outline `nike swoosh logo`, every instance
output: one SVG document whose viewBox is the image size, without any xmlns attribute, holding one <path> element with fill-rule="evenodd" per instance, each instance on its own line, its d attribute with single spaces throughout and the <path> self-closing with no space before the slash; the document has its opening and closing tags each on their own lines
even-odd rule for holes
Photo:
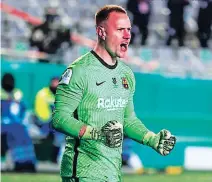
<svg viewBox="0 0 212 182">
<path fill-rule="evenodd" d="M 99 83 L 96 82 L 96 86 L 99 86 L 105 82 L 107 81 L 103 81 Z"/>
</svg>

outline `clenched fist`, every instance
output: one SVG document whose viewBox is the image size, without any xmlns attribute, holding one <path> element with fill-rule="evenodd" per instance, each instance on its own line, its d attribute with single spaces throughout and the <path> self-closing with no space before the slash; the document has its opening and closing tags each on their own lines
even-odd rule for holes
<svg viewBox="0 0 212 182">
<path fill-rule="evenodd" d="M 144 136 L 143 143 L 144 144 L 149 146 L 156 150 L 157 152 L 164 156 L 168 155 L 174 147 L 176 143 L 176 137 L 172 135 L 171 134 L 168 130 L 163 129 L 157 134 L 152 133 L 154 132 L 149 132 Z"/>
</svg>

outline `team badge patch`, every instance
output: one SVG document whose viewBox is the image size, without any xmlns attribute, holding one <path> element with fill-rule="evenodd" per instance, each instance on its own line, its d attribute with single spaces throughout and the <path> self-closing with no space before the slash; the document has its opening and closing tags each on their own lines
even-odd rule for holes
<svg viewBox="0 0 212 182">
<path fill-rule="evenodd" d="M 72 74 L 72 70 L 71 69 L 67 69 L 64 74 L 63 74 L 59 83 L 60 84 L 69 84 Z"/>
<path fill-rule="evenodd" d="M 125 89 L 128 89 L 129 87 L 127 80 L 125 77 L 122 77 L 122 84 Z"/>
</svg>

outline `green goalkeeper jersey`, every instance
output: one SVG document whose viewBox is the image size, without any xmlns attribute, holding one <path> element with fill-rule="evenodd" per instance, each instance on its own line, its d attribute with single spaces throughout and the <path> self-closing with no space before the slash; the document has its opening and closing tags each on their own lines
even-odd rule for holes
<svg viewBox="0 0 212 182">
<path fill-rule="evenodd" d="M 139 119 L 135 116 L 133 104 L 133 96 L 135 88 L 135 82 L 134 75 L 131 69 L 121 61 L 116 61 L 116 65 L 108 65 L 92 50 L 75 61 L 69 66 L 62 76 L 57 89 L 55 103 L 55 108 L 53 116 L 53 124 L 55 128 L 64 133 L 67 134 L 65 151 L 63 157 L 61 165 L 61 176 L 66 177 L 77 177 L 82 178 L 87 177 L 101 181 L 120 181 L 121 169 L 122 162 L 121 160 L 122 146 L 115 148 L 110 148 L 100 141 L 79 139 L 78 135 L 81 128 L 85 125 L 89 125 L 100 130 L 108 121 L 115 120 L 123 125 L 124 134 L 137 141 L 141 142 L 143 137 L 148 131 Z"/>
</svg>

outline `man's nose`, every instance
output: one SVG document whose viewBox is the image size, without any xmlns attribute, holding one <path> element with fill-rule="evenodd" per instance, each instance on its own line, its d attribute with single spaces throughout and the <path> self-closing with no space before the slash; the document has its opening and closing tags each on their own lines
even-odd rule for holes
<svg viewBox="0 0 212 182">
<path fill-rule="evenodd" d="M 123 39 L 130 39 L 131 37 L 131 32 L 129 30 L 125 30 L 124 33 L 123 37 L 125 38 Z"/>
</svg>

